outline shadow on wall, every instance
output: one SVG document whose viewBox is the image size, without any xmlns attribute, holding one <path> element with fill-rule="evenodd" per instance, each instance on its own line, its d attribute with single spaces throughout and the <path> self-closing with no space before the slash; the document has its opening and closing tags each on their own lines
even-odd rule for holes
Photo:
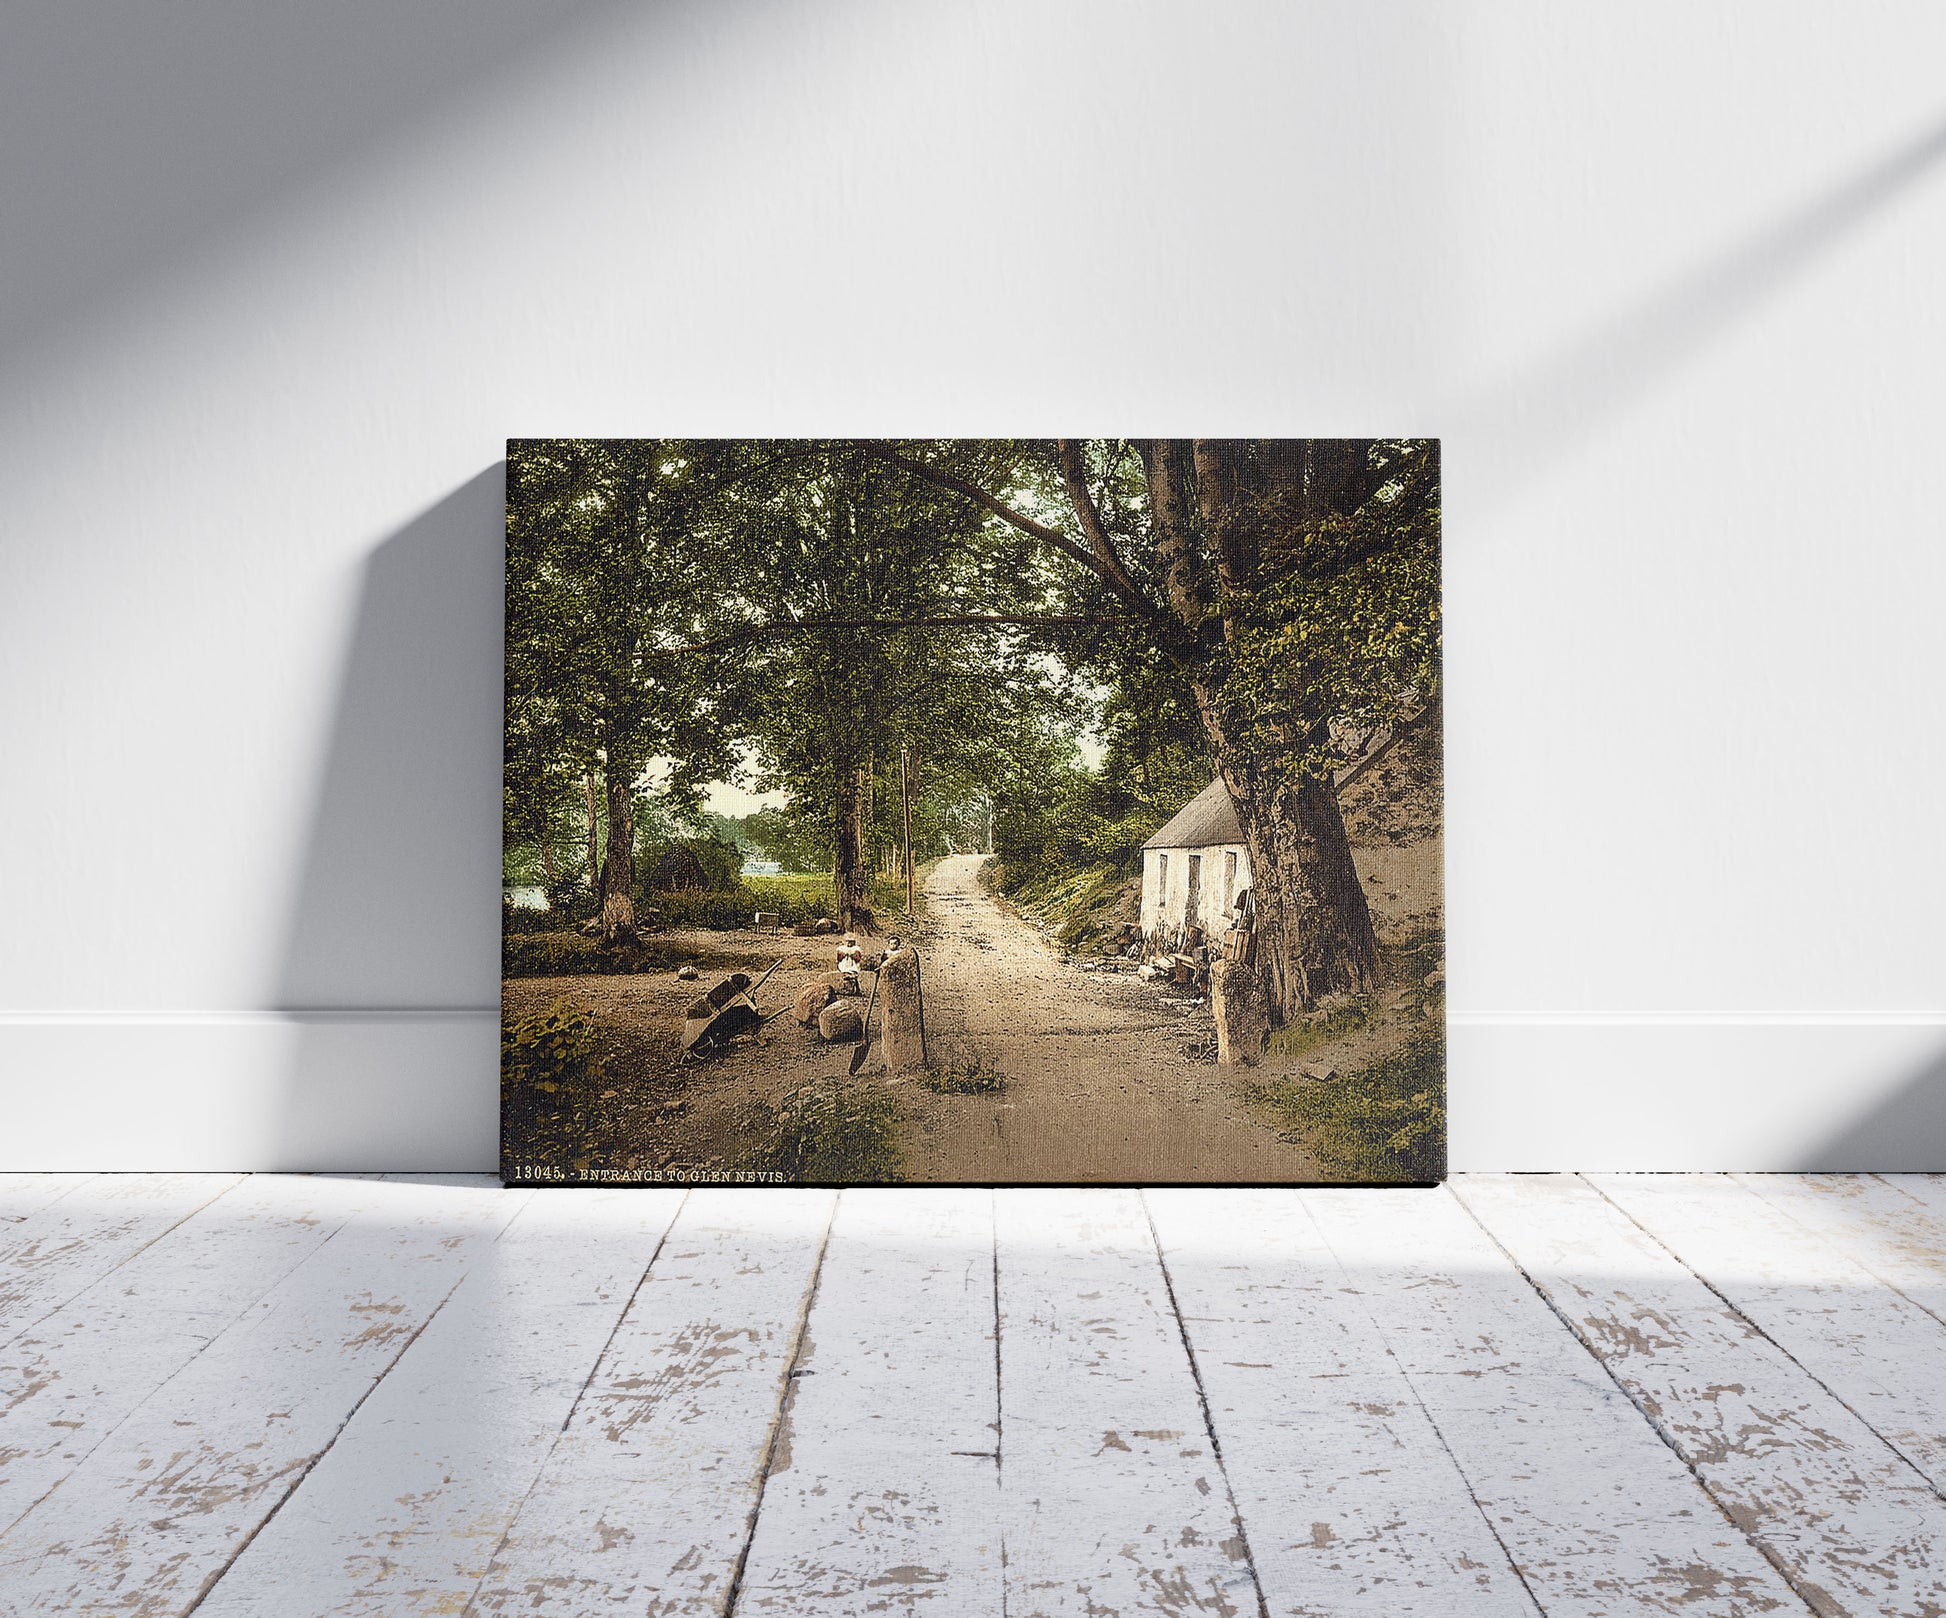
<svg viewBox="0 0 1946 1618">
<path fill-rule="evenodd" d="M 496 1152 L 497 1026 L 504 464 L 475 476 L 379 546 L 367 561 L 275 992 L 275 1003 L 295 1024 L 275 1154 L 279 1167 L 489 1170 Z"/>
<path fill-rule="evenodd" d="M 1946 118 L 1930 123 L 1900 147 L 1786 213 L 1750 237 L 1614 314 L 1485 395 L 1457 404 L 1451 436 L 1479 446 L 1481 466 L 1469 495 L 1475 509 L 1496 506 L 1535 474 L 1578 450 L 1609 422 L 1696 360 L 1893 204 L 1911 194 L 1946 161 Z"/>
<path fill-rule="evenodd" d="M 614 0 L 468 0 L 399 5 L 389 0 L 338 0 L 319 6 L 267 6 L 259 0 L 189 0 L 166 6 L 100 5 L 97 0 L 30 0 L 8 7 L 8 49 L 0 58 L 0 211 L 10 222 L 1 262 L 8 293 L 0 327 L 0 365 L 90 316 L 102 302 L 213 250 L 226 232 L 356 161 L 370 163 L 390 143 L 433 119 L 455 95 L 472 91 L 571 39 L 581 26 L 622 9 Z"/>
<path fill-rule="evenodd" d="M 1800 1157 L 1789 1167 L 1798 1172 L 1940 1172 L 1946 1169 L 1946 1047 L 1932 1053 L 1877 1108 L 1852 1121 Z"/>
</svg>

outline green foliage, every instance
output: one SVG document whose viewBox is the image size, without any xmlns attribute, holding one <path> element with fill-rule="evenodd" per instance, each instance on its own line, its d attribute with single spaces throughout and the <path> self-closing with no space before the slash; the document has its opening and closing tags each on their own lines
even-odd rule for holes
<svg viewBox="0 0 1946 1618">
<path fill-rule="evenodd" d="M 564 929 L 564 918 L 560 913 L 544 909 L 503 903 L 501 912 L 503 936 L 542 933 L 561 933 Z"/>
<path fill-rule="evenodd" d="M 832 883 L 828 872 L 815 873 L 786 873 L 774 876 L 750 876 L 742 878 L 743 887 L 757 900 L 756 908 L 783 913 L 791 920 L 814 919 L 831 914 Z"/>
<path fill-rule="evenodd" d="M 1092 865 L 1073 870 L 1036 873 L 1032 867 L 1024 881 L 1013 866 L 1000 862 L 988 868 L 989 886 L 1037 913 L 1054 928 L 1060 944 L 1071 952 L 1099 942 L 1106 936 L 1125 910 L 1132 921 L 1139 908 L 1139 877 L 1126 873 L 1120 863 Z"/>
<path fill-rule="evenodd" d="M 918 1084 L 934 1094 L 996 1094 L 1004 1092 L 1007 1083 L 1005 1075 L 983 1058 L 974 1057 L 946 1064 L 922 1071 L 918 1076 Z"/>
<path fill-rule="evenodd" d="M 1301 1016 L 1289 1026 L 1275 1031 L 1270 1037 L 1268 1049 L 1272 1055 L 1296 1057 L 1367 1026 L 1372 1021 L 1373 1007 L 1369 997 L 1346 999 L 1323 1005 Z"/>
<path fill-rule="evenodd" d="M 709 834 L 660 838 L 637 845 L 638 903 L 661 904 L 664 894 L 683 890 L 725 893 L 738 891 L 743 856 L 741 848 L 734 842 Z"/>
<path fill-rule="evenodd" d="M 1429 1182 L 1445 1175 L 1445 1047 L 1442 1033 L 1429 1031 L 1412 1036 L 1397 1050 L 1360 1071 L 1327 1080 L 1281 1079 L 1263 1087 L 1258 1096 L 1288 1132 L 1311 1146 L 1326 1167 L 1343 1178 L 1364 1181 Z"/>
<path fill-rule="evenodd" d="M 502 976 L 508 978 L 606 974 L 618 970 L 614 963 L 602 954 L 596 941 L 575 932 L 546 931 L 542 932 L 505 932 L 502 939 Z"/>
<path fill-rule="evenodd" d="M 601 1060 L 596 1052 L 597 1026 L 588 1012 L 571 998 L 557 999 L 549 1010 L 503 1023 L 501 1055 L 503 1081 L 551 1095 L 572 1086 L 600 1080 Z"/>
<path fill-rule="evenodd" d="M 820 837 L 817 823 L 808 824 L 796 814 L 778 809 L 763 809 L 728 823 L 735 827 L 738 840 L 756 853 L 757 857 L 777 862 L 785 873 L 811 873 L 828 870 L 830 861 L 829 838 Z"/>
<path fill-rule="evenodd" d="M 1301 525 L 1276 549 L 1249 588 L 1230 592 L 1223 600 L 1225 639 L 1204 676 L 1220 689 L 1217 705 L 1233 744 L 1291 774 L 1332 765 L 1369 735 L 1431 697 L 1439 687 L 1441 632 L 1438 464 L 1436 443 L 1384 439 L 1370 446 L 1367 481 L 1376 491 L 1352 509 L 1325 514 Z"/>
<path fill-rule="evenodd" d="M 785 927 L 831 915 L 831 892 L 829 878 L 750 878 L 743 878 L 726 891 L 679 890 L 649 896 L 660 910 L 663 929 L 684 930 L 698 929 L 727 930 L 751 927 L 755 913 L 765 911 L 779 914 Z"/>
<path fill-rule="evenodd" d="M 1035 783 L 1024 782 L 998 798 L 994 820 L 994 849 L 1009 874 L 1010 891 L 1066 878 L 1102 865 L 1126 877 L 1140 874 L 1143 844 L 1210 781 L 1209 765 L 1198 759 L 1178 758 L 1159 765 L 1152 775 L 1138 776 L 1123 769 L 1112 753 L 1099 775 L 1076 766 L 1043 774 Z"/>
<path fill-rule="evenodd" d="M 753 1168 L 781 1174 L 787 1182 L 811 1184 L 900 1183 L 905 1177 L 899 1134 L 904 1114 L 892 1094 L 882 1086 L 868 1081 L 837 1079 L 810 1085 L 789 1096 L 761 1130 Z"/>
</svg>

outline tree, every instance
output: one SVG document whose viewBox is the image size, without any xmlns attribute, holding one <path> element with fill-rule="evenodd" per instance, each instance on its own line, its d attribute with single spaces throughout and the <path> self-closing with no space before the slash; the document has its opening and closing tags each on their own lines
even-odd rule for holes
<svg viewBox="0 0 1946 1618">
<path fill-rule="evenodd" d="M 729 739 L 721 724 L 718 699 L 685 664 L 647 659 L 644 652 L 671 633 L 688 634 L 711 610 L 708 577 L 693 540 L 699 505 L 695 447 L 671 440 L 527 440 L 509 445 L 507 736 L 506 779 L 510 826 L 539 827 L 575 781 L 587 792 L 589 856 L 604 948 L 635 941 L 634 798 L 651 757 L 668 754 L 681 762 L 664 792 L 691 793 L 728 765 Z"/>
<path fill-rule="evenodd" d="M 976 759 L 1047 699 L 1052 672 L 1037 665 L 1023 642 L 996 631 L 1032 567 L 1006 566 L 1004 553 L 1020 547 L 994 545 L 983 515 L 847 442 L 749 448 L 754 462 L 721 482 L 726 501 L 715 513 L 724 573 L 744 614 L 740 625 L 718 622 L 714 644 L 689 648 L 737 664 L 741 727 L 756 745 L 764 780 L 814 815 L 831 858 L 836 905 L 848 929 L 872 930 L 869 892 L 882 818 L 897 802 L 891 783 L 902 745 L 924 752 L 927 781 L 943 792 L 962 786 Z"/>
<path fill-rule="evenodd" d="M 1193 705 L 1208 754 L 1232 796 L 1250 849 L 1260 934 L 1259 957 L 1278 1016 L 1331 992 L 1367 992 L 1378 982 L 1377 938 L 1349 848 L 1333 775 L 1353 739 L 1432 696 L 1438 679 L 1438 450 L 1434 442 L 1375 440 L 1152 440 L 1025 445 L 1000 478 L 971 472 L 963 445 L 868 446 L 884 460 L 1002 520 L 1069 564 L 1070 601 L 1105 621 L 1078 653 L 1130 685 L 1152 677 L 1159 662 Z"/>
</svg>

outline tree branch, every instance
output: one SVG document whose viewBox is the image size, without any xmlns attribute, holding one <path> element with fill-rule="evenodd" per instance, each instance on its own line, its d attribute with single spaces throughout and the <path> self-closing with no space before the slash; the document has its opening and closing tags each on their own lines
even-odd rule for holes
<svg viewBox="0 0 1946 1618">
<path fill-rule="evenodd" d="M 862 439 L 853 441 L 864 450 L 924 480 L 964 496 L 1011 525 L 1037 539 L 1098 576 L 1120 598 L 1150 621 L 1166 621 L 1165 616 L 1133 580 L 1111 552 L 1104 558 L 1075 542 L 1071 537 L 1016 510 L 971 481 L 902 454 L 878 440 Z"/>
<path fill-rule="evenodd" d="M 1127 571 L 1107 532 L 1087 482 L 1085 460 L 1079 440 L 1057 439 L 1057 451 L 1065 484 L 1083 532 L 1104 576 L 1125 596 L 1142 597 L 1142 591 Z"/>
</svg>

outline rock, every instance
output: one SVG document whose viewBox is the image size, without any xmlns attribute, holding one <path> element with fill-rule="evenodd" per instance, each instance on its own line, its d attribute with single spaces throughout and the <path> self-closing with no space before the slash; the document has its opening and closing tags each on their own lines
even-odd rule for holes
<svg viewBox="0 0 1946 1618">
<path fill-rule="evenodd" d="M 791 932 L 794 937 L 809 937 L 817 935 L 820 929 L 816 923 L 807 921 L 793 925 Z"/>
<path fill-rule="evenodd" d="M 903 948 L 886 959 L 880 971 L 878 985 L 883 1049 L 887 1068 L 893 1072 L 922 1068 L 927 1065 L 920 959 L 915 950 Z"/>
<path fill-rule="evenodd" d="M 819 1015 L 837 996 L 837 992 L 821 979 L 809 984 L 799 992 L 794 1004 L 793 1015 L 799 1024 L 808 1027 L 818 1022 Z"/>
<path fill-rule="evenodd" d="M 1304 1078 L 1318 1082 L 1326 1082 L 1336 1080 L 1339 1076 L 1339 1071 L 1332 1065 L 1323 1061 L 1299 1065 L 1296 1071 Z"/>
<path fill-rule="evenodd" d="M 882 966 L 884 958 L 882 954 L 876 953 L 862 956 L 859 962 L 860 971 L 876 973 Z"/>
<path fill-rule="evenodd" d="M 821 935 L 834 933 L 838 930 L 836 922 L 828 918 L 818 918 L 811 924 L 814 934 Z"/>
<path fill-rule="evenodd" d="M 1235 960 L 1218 960 L 1211 969 L 1212 1010 L 1217 1033 L 1217 1059 L 1221 1066 L 1253 1066 L 1261 1059 L 1267 1041 L 1270 1023 L 1269 998 L 1256 969 Z"/>
<path fill-rule="evenodd" d="M 697 979 L 698 975 L 696 968 L 692 963 L 685 963 L 677 969 L 676 978 L 686 981 L 692 981 Z"/>
<path fill-rule="evenodd" d="M 860 1038 L 862 1031 L 862 1014 L 856 1005 L 840 1001 L 826 1006 L 818 1013 L 817 1022 L 820 1036 L 828 1042 L 854 1042 Z"/>
</svg>

